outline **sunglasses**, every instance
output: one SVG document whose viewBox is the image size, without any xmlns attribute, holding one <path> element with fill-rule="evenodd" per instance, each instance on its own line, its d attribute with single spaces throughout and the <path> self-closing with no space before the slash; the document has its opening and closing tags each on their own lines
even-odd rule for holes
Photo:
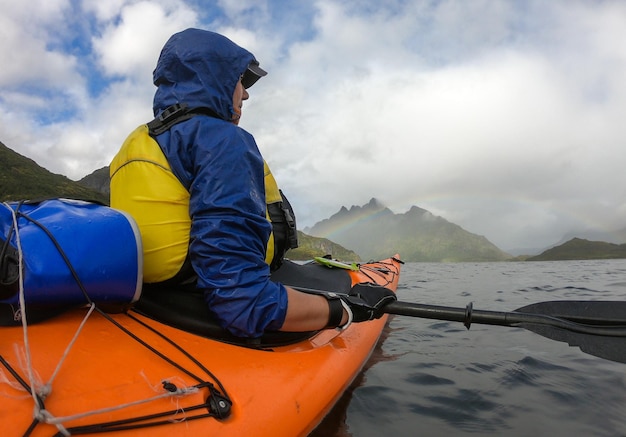
<svg viewBox="0 0 626 437">
<path fill-rule="evenodd" d="M 259 63 L 253 60 L 248 66 L 246 70 L 241 77 L 241 83 L 246 90 L 256 83 L 259 79 L 267 74 L 266 71 L 259 67 Z"/>
</svg>

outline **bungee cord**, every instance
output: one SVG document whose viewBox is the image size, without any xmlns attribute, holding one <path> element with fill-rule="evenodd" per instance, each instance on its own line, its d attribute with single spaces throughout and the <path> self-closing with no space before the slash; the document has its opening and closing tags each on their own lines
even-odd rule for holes
<svg viewBox="0 0 626 437">
<path fill-rule="evenodd" d="M 157 333 L 180 350 L 193 362 L 208 374 L 218 385 L 223 392 L 220 393 L 211 382 L 205 381 L 151 346 L 100 309 L 92 300 L 68 258 L 50 231 L 35 220 L 18 211 L 23 201 L 14 209 L 5 201 L 2 205 L 10 210 L 18 257 L 18 289 L 19 308 L 16 314 L 21 320 L 23 335 L 25 364 L 22 366 L 27 375 L 27 381 L 23 379 L 1 355 L 0 362 L 11 374 L 32 396 L 34 403 L 33 421 L 23 435 L 29 436 L 40 422 L 53 425 L 58 429 L 58 435 L 69 436 L 73 433 L 94 432 L 103 432 L 152 426 L 168 423 L 169 421 L 146 423 L 141 422 L 178 413 L 181 409 L 117 421 L 121 423 L 130 424 L 121 428 L 113 422 L 88 425 L 73 429 L 64 427 L 64 424 L 71 421 L 114 411 L 167 398 L 182 397 L 198 393 L 200 388 L 208 387 L 211 395 L 205 402 L 195 406 L 187 407 L 187 411 L 202 408 L 210 409 L 208 413 L 183 418 L 182 421 L 208 417 L 226 418 L 226 413 L 232 403 L 220 381 L 204 366 L 190 354 L 174 342 L 151 327 L 126 313 L 127 316 Z M 162 394 L 147 398 L 67 416 L 57 417 L 45 408 L 44 400 L 52 394 L 53 383 L 76 342 L 94 311 L 99 313 L 107 320 L 165 361 L 177 368 L 196 380 L 198 384 L 180 388 L 166 380 L 161 381 L 164 390 Z M 87 301 L 88 309 L 77 329 L 64 351 L 47 383 L 37 383 L 32 357 L 28 331 L 28 321 L 23 272 L 24 257 L 19 232 L 18 217 L 23 217 L 36 225 L 48 235 L 68 267 L 73 277 Z"/>
<path fill-rule="evenodd" d="M 399 273 L 398 269 L 391 263 L 388 263 L 380 261 L 379 264 L 387 265 L 390 268 L 384 269 L 377 267 L 373 267 L 366 265 L 360 264 L 359 269 L 364 275 L 370 279 L 372 283 L 377 283 L 374 279 L 368 272 L 375 274 L 382 278 L 385 278 L 386 283 L 378 285 L 385 286 L 393 282 L 395 278 Z M 391 258 L 397 262 L 403 264 L 403 262 L 396 258 Z M 387 275 L 391 274 L 391 277 L 387 276 Z"/>
</svg>

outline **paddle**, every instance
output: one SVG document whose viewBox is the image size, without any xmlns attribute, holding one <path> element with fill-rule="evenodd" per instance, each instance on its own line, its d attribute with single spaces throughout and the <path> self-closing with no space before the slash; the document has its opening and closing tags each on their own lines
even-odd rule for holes
<svg viewBox="0 0 626 437">
<path fill-rule="evenodd" d="M 471 302 L 466 308 L 457 308 L 396 301 L 388 304 L 383 308 L 384 313 L 431 319 L 462 322 L 469 330 L 471 323 L 517 327 L 524 328 L 548 338 L 566 342 L 571 346 L 578 346 L 583 352 L 617 362 L 626 363 L 626 301 L 553 301 L 537 303 L 525 306 L 512 312 L 473 310 Z"/>
</svg>

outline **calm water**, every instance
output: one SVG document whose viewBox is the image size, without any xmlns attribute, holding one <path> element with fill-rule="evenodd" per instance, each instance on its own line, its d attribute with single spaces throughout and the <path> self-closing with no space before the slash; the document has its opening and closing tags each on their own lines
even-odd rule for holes
<svg viewBox="0 0 626 437">
<path fill-rule="evenodd" d="M 394 316 L 389 323 L 382 340 L 362 375 L 313 436 L 475 436 L 479 435 L 534 436 L 626 436 L 626 365 L 594 357 L 566 344 L 545 338 L 524 329 L 474 324 L 468 332 L 461 323 Z M 401 300 L 430 304 L 463 307 L 472 300 L 475 309 L 509 311 L 531 303 L 553 300 L 626 300 L 626 260 L 590 261 L 455 264 L 412 263 L 404 265 L 398 294 Z"/>
</svg>

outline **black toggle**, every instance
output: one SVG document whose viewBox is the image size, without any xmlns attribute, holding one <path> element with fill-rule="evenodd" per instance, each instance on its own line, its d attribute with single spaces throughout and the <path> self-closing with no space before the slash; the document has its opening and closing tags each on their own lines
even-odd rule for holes
<svg viewBox="0 0 626 437">
<path fill-rule="evenodd" d="M 164 389 L 172 393 L 177 391 L 178 389 L 176 385 L 168 381 L 163 381 L 162 384 Z"/>
<path fill-rule="evenodd" d="M 471 325 L 472 319 L 471 321 L 472 317 L 473 303 L 471 302 L 469 303 L 468 303 L 465 309 L 465 315 L 464 326 L 469 330 Z"/>
<path fill-rule="evenodd" d="M 216 418 L 221 419 L 225 419 L 229 417 L 231 413 L 231 409 L 232 403 L 229 399 L 223 396 L 215 390 L 211 390 L 211 393 L 208 398 L 206 403 L 208 404 L 210 413 L 214 414 Z"/>
</svg>

